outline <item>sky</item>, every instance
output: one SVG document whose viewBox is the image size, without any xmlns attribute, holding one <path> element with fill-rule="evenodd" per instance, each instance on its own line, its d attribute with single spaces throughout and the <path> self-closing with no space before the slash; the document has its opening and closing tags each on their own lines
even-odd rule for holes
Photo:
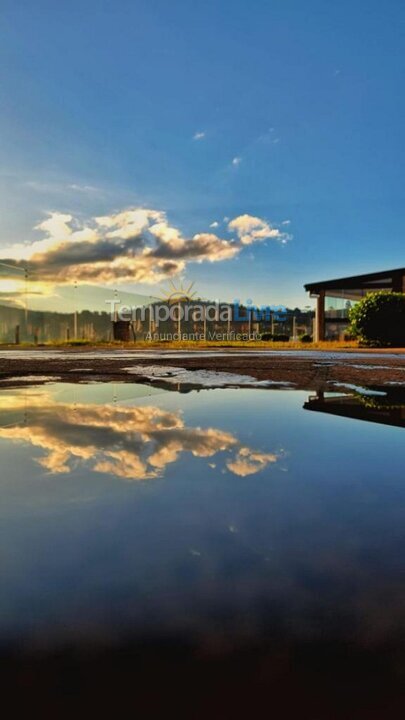
<svg viewBox="0 0 405 720">
<path fill-rule="evenodd" d="M 402 0 L 341 0 L 338 4 L 321 0 L 170 0 L 59 0 L 0 0 L 0 262 L 30 268 L 36 291 L 51 297 L 74 283 L 122 288 L 140 294 L 159 295 L 162 285 L 194 282 L 199 296 L 303 307 L 309 303 L 303 283 L 405 265 L 404 140 L 405 5 Z M 3 267 L 3 295 L 20 291 Z"/>
</svg>

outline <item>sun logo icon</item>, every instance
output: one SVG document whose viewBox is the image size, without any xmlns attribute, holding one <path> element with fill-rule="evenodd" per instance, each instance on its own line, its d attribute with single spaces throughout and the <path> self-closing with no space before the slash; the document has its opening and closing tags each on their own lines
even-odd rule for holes
<svg viewBox="0 0 405 720">
<path fill-rule="evenodd" d="M 171 288 L 168 290 L 162 289 L 163 298 L 167 303 L 172 304 L 183 302 L 188 302 L 196 298 L 196 292 L 191 292 L 194 285 L 193 281 L 188 287 L 184 287 L 182 281 L 179 286 L 176 286 L 174 282 L 170 281 Z"/>
</svg>

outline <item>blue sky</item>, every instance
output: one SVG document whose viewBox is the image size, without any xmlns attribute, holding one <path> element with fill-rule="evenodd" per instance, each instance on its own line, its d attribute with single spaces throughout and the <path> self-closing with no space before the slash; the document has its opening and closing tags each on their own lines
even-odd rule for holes
<svg viewBox="0 0 405 720">
<path fill-rule="evenodd" d="M 304 306 L 308 301 L 302 287 L 303 282 L 404 265 L 404 127 L 405 3 L 398 1 L 351 0 L 333 3 L 322 0 L 191 1 L 172 0 L 27 2 L 2 0 L 0 7 L 1 106 L 0 131 L 0 245 L 4 250 L 14 244 L 41 238 L 33 228 L 44 220 L 48 211 L 69 214 L 80 220 L 117 213 L 131 207 L 148 207 L 167 213 L 168 222 L 187 237 L 210 232 L 228 239 L 227 219 L 246 214 L 259 217 L 293 235 L 286 244 L 274 239 L 244 246 L 236 257 L 218 262 L 188 263 L 181 275 L 206 296 Z M 142 282 L 126 283 L 128 289 L 151 292 Z"/>
</svg>

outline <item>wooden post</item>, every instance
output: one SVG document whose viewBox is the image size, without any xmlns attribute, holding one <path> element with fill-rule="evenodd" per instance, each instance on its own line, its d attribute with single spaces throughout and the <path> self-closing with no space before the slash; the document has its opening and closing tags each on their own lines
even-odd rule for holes
<svg viewBox="0 0 405 720">
<path fill-rule="evenodd" d="M 16 325 L 15 330 L 15 344 L 18 345 L 20 344 L 20 326 L 18 325 Z"/>
<path fill-rule="evenodd" d="M 316 313 L 316 338 L 315 338 L 317 342 L 325 340 L 325 290 L 320 290 L 317 298 Z"/>
<path fill-rule="evenodd" d="M 78 322 L 77 301 L 77 281 L 75 281 L 74 284 L 74 306 L 75 304 L 74 311 L 74 340 L 78 340 Z"/>
</svg>

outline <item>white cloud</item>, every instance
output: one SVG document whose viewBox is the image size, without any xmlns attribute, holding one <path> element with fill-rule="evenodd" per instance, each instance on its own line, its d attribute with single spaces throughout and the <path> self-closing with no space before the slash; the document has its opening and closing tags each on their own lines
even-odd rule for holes
<svg viewBox="0 0 405 720">
<path fill-rule="evenodd" d="M 69 474 L 78 467 L 89 468 L 94 472 L 107 473 L 124 480 L 133 481 L 148 480 L 163 476 L 168 466 L 179 460 L 182 454 L 187 453 L 197 458 L 205 458 L 209 467 L 215 467 L 218 453 L 230 452 L 226 465 L 229 471 L 240 477 L 250 476 L 277 462 L 282 455 L 278 453 L 264 453 L 241 444 L 235 434 L 213 427 L 194 427 L 186 424 L 180 410 L 171 411 L 149 405 L 134 407 L 106 404 L 55 402 L 53 396 L 45 390 L 41 394 L 28 390 L 22 394 L 18 391 L 0 397 L 1 439 L 17 443 L 29 443 L 38 450 L 37 462 L 52 475 Z M 29 426 L 10 426 L 10 421 L 20 409 L 28 412 L 32 421 Z M 83 442 L 83 431 L 86 435 L 86 443 Z"/>
<path fill-rule="evenodd" d="M 94 186 L 90 185 L 82 185 L 74 183 L 68 185 L 67 188 L 76 192 L 85 193 L 93 193 L 98 192 L 98 188 Z"/>
<path fill-rule="evenodd" d="M 245 214 L 237 217 L 230 221 L 228 225 L 229 230 L 236 233 L 242 245 L 249 245 L 258 241 L 264 241 L 270 239 L 275 239 L 285 243 L 289 239 L 286 233 L 282 233 L 279 229 L 273 227 L 266 221 L 258 217 Z"/>
<path fill-rule="evenodd" d="M 232 165 L 237 166 L 242 162 L 242 158 L 237 156 L 235 156 L 232 160 Z"/>
<path fill-rule="evenodd" d="M 228 228 L 236 237 L 224 239 L 212 232 L 197 233 L 190 237 L 185 237 L 180 229 L 169 224 L 165 211 L 148 208 L 130 208 L 115 214 L 93 217 L 86 224 L 67 213 L 52 212 L 35 229 L 43 233 L 43 237 L 29 244 L 14 244 L 2 249 L 2 261 L 13 263 L 20 267 L 28 267 L 31 278 L 42 283 L 66 284 L 76 280 L 92 284 L 125 283 L 156 283 L 184 272 L 188 263 L 219 262 L 237 257 L 245 246 L 271 238 L 285 242 L 288 236 L 262 219 L 248 215 L 240 215 L 229 222 Z M 215 221 L 211 227 L 216 227 L 220 224 Z"/>
<path fill-rule="evenodd" d="M 215 228 L 219 227 L 219 222 L 215 221 L 210 224 L 210 228 Z"/>
<path fill-rule="evenodd" d="M 193 139 L 193 140 L 198 141 L 204 139 L 206 134 L 204 131 L 198 131 L 194 134 Z"/>
<path fill-rule="evenodd" d="M 42 230 L 51 238 L 56 238 L 60 241 L 68 240 L 72 234 L 73 231 L 69 225 L 73 219 L 72 215 L 53 212 L 49 214 L 48 219 L 37 225 L 34 229 Z"/>
<path fill-rule="evenodd" d="M 280 458 L 280 454 L 270 453 L 264 453 L 258 452 L 247 447 L 242 447 L 239 451 L 234 459 L 227 461 L 227 465 L 228 469 L 238 476 L 243 477 L 254 474 L 266 468 L 270 464 L 276 463 Z"/>
<path fill-rule="evenodd" d="M 98 217 L 94 218 L 96 222 L 100 227 L 111 228 L 110 232 L 106 233 L 106 237 L 128 239 L 138 235 L 148 227 L 151 220 L 158 222 L 164 221 L 165 217 L 164 213 L 155 210 L 139 208 L 140 209 L 133 209 L 121 212 L 114 215 Z"/>
</svg>

